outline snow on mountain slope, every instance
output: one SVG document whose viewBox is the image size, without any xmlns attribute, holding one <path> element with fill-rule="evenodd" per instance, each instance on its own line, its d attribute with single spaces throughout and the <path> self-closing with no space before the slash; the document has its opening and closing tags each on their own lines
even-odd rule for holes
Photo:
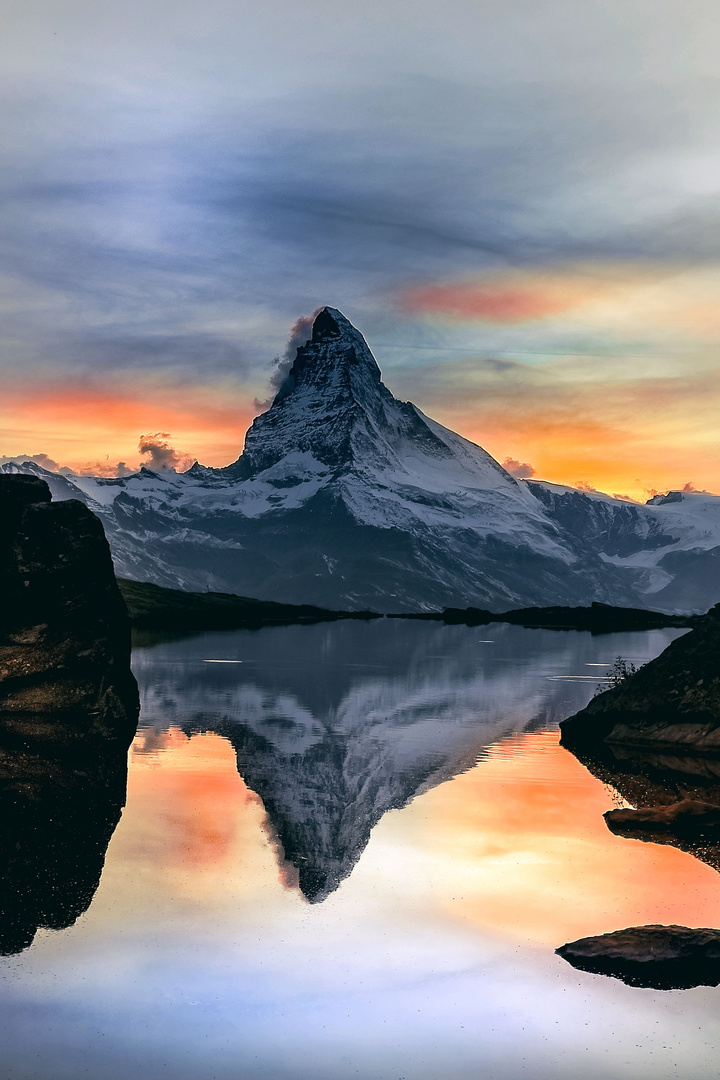
<svg viewBox="0 0 720 1080">
<path fill-rule="evenodd" d="M 39 473 L 50 482 L 55 498 L 79 497 L 102 517 L 120 575 L 181 588 L 229 591 L 262 598 L 343 608 L 364 606 L 399 611 L 468 604 L 492 608 L 563 603 L 656 603 L 674 610 L 703 610 L 720 597 L 720 498 L 687 494 L 641 506 L 594 493 L 538 482 L 517 482 L 486 451 L 427 417 L 414 404 L 398 401 L 382 382 L 379 368 L 361 334 L 336 309 L 324 308 L 314 321 L 311 339 L 297 351 L 295 362 L 269 410 L 254 419 L 238 461 L 220 470 L 196 464 L 184 474 L 146 470 L 116 480 L 51 474 L 31 463 L 1 467 Z"/>
<path fill-rule="evenodd" d="M 705 492 L 672 491 L 655 497 L 643 506 L 628 503 L 597 492 L 588 492 L 531 480 L 528 485 L 545 504 L 565 533 L 576 536 L 576 544 L 582 542 L 595 546 L 606 563 L 635 577 L 636 601 L 646 606 L 675 612 L 704 611 L 720 600 L 720 496 Z"/>
</svg>

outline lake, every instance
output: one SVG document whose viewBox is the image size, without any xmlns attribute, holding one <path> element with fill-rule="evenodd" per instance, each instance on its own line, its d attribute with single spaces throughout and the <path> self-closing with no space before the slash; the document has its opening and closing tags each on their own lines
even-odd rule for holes
<svg viewBox="0 0 720 1080">
<path fill-rule="evenodd" d="M 651 922 L 720 927 L 720 877 L 710 865 L 676 848 L 612 836 L 601 815 L 623 799 L 558 745 L 558 722 L 584 705 L 618 654 L 638 665 L 661 651 L 678 630 L 609 635 L 531 630 L 499 624 L 474 628 L 387 619 L 211 634 L 135 649 L 132 660 L 142 697 L 141 725 L 130 752 L 126 808 L 110 840 L 99 885 L 87 911 L 65 930 L 39 929 L 31 946 L 0 959 L 1 1080 L 119 1080 L 167 1077 L 173 1080 L 509 1080 L 716 1077 L 720 1030 L 720 987 L 654 992 L 575 970 L 553 952 L 557 946 L 581 936 Z M 73 873 L 56 888 L 73 890 Z M 100 867 L 105 843 L 92 851 Z"/>
</svg>

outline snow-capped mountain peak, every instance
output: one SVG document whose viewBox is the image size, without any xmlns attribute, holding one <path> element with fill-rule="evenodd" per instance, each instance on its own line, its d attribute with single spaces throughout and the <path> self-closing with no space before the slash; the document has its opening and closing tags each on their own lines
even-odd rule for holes
<svg viewBox="0 0 720 1080">
<path fill-rule="evenodd" d="M 517 496 L 519 489 L 514 479 L 486 452 L 425 417 L 414 405 L 397 400 L 383 383 L 379 367 L 362 334 L 336 309 L 326 307 L 315 317 L 310 340 L 297 349 L 296 358 L 269 410 L 256 418 L 246 436 L 244 454 L 224 472 L 238 479 L 257 477 L 290 455 L 307 455 L 336 476 L 349 472 L 408 472 L 415 475 L 424 458 L 428 483 L 439 462 L 467 473 L 462 479 L 471 486 L 504 486 Z M 423 476 L 415 476 L 422 486 Z"/>
<path fill-rule="evenodd" d="M 666 607 L 671 610 L 704 610 L 720 596 L 720 499 L 702 494 L 645 506 L 537 481 L 519 483 L 482 448 L 436 422 L 411 403 L 397 400 L 383 382 L 378 366 L 361 333 L 335 308 L 321 309 L 270 408 L 253 422 L 238 461 L 220 470 L 196 464 L 184 474 L 147 470 L 118 479 L 47 474 L 55 498 L 80 498 L 101 515 L 120 575 L 181 588 L 227 591 L 260 598 L 343 608 L 371 607 L 398 611 L 472 605 L 498 610 L 533 605 L 602 602 Z M 28 462 L 1 466 L 2 471 L 39 469 Z"/>
</svg>

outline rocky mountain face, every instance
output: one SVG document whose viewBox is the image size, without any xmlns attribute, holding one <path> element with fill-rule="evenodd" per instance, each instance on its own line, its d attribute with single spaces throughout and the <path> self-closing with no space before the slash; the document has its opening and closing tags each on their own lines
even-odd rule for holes
<svg viewBox="0 0 720 1080">
<path fill-rule="evenodd" d="M 337 309 L 324 308 L 315 319 L 310 340 L 298 350 L 296 360 L 270 408 L 251 424 L 241 457 L 222 470 L 196 464 L 184 474 L 148 471 L 117 479 L 53 475 L 30 463 L 5 464 L 1 471 L 34 473 L 47 481 L 56 499 L 79 498 L 102 518 L 119 576 L 181 589 L 223 591 L 283 602 L 315 604 L 336 609 L 371 608 L 383 611 L 407 611 L 471 605 L 495 610 L 533 605 L 606 603 L 638 605 L 678 611 L 703 610 L 720 597 L 720 498 L 684 492 L 646 506 L 550 484 L 515 480 L 484 450 L 427 417 L 414 404 L 398 401 L 382 382 L 378 366 L 362 336 Z"/>
</svg>

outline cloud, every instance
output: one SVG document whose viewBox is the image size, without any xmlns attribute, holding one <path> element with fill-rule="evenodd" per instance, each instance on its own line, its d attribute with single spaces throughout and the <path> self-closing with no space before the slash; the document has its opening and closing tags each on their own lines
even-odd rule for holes
<svg viewBox="0 0 720 1080">
<path fill-rule="evenodd" d="M 541 388 L 519 363 L 514 384 L 487 365 L 487 409 L 470 368 L 464 383 L 443 363 L 446 420 L 465 412 L 460 429 L 480 438 L 493 426 L 495 457 L 512 451 L 552 478 L 584 476 L 605 486 L 598 459 L 642 457 L 642 485 L 714 480 L 677 452 L 686 434 L 680 412 L 692 413 L 684 376 L 619 389 L 605 368 L 605 356 L 626 353 L 627 378 L 639 355 L 673 357 L 693 375 L 685 349 L 691 327 L 718 333 L 714 280 L 699 295 L 694 281 L 670 304 L 667 290 L 600 312 L 594 324 L 575 319 L 582 287 L 557 281 L 564 267 L 654 260 L 660 267 L 716 259 L 719 165 L 714 147 L 720 83 L 712 78 L 712 4 L 688 22 L 669 0 L 654 5 L 628 0 L 621 20 L 609 19 L 605 5 L 463 5 L 415 7 L 412 21 L 359 19 L 351 7 L 334 18 L 279 20 L 275 0 L 241 27 L 219 26 L 217 4 L 202 33 L 140 34 L 147 17 L 120 23 L 114 8 L 90 26 L 72 0 L 77 50 L 66 73 L 56 39 L 18 20 L 3 47 L 12 59 L 12 75 L 0 87 L 6 126 L 0 175 L 0 279 L 4 329 L 1 362 L 4 386 L 18 374 L 34 391 L 49 381 L 94 386 L 116 400 L 155 376 L 168 400 L 189 387 L 186 424 L 141 387 L 140 404 L 121 419 L 111 407 L 52 417 L 32 400 L 9 445 L 45 445 L 59 459 L 133 461 L 137 433 L 166 428 L 211 464 L 230 461 L 245 427 L 231 418 L 204 423 L 202 442 L 192 412 L 208 387 L 245 420 L 253 395 L 263 393 L 270 358 L 277 355 L 274 391 L 288 370 L 282 347 L 292 319 L 321 301 L 344 309 L 373 344 L 413 337 L 419 348 L 385 370 L 390 386 L 404 369 L 409 397 L 433 411 L 417 390 L 433 339 L 428 312 L 444 315 L 445 342 L 472 357 L 563 353 L 590 359 L 586 370 L 560 371 Z M 401 318 L 396 300 L 402 290 L 431 288 L 444 288 Z M 707 434 L 714 432 L 720 391 L 696 394 Z M 309 66 L 297 37 L 318 49 L 323 62 Z M 149 0 L 147 26 L 161 25 L 162 3 Z M 608 490 L 632 490 L 615 465 Z M 449 339 L 465 312 L 465 338 Z M 626 435 L 648 434 L 640 448 Z"/>
<path fill-rule="evenodd" d="M 502 467 L 513 476 L 518 479 L 529 478 L 536 475 L 536 470 L 530 463 L 522 463 L 512 458 L 508 457 L 502 463 Z"/>
<path fill-rule="evenodd" d="M 231 336 L 201 331 L 189 327 L 185 333 L 167 333 L 149 324 L 145 329 L 122 326 L 116 328 L 114 332 L 101 334 L 90 332 L 80 338 L 76 329 L 56 339 L 54 350 L 63 352 L 67 358 L 98 369 L 117 370 L 172 371 L 174 378 L 200 376 L 204 379 L 218 375 L 229 374 L 239 378 L 247 374 L 248 364 L 243 350 Z"/>
<path fill-rule="evenodd" d="M 569 275 L 561 280 L 549 270 L 537 274 L 535 280 L 520 278 L 516 280 L 502 275 L 495 281 L 450 283 L 423 286 L 401 292 L 399 299 L 401 308 L 412 313 L 431 313 L 467 319 L 501 323 L 514 323 L 535 320 L 567 312 L 585 301 L 590 291 L 586 282 L 579 276 L 574 279 Z"/>
<path fill-rule="evenodd" d="M 0 456 L 0 465 L 8 463 L 14 463 L 21 464 L 28 461 L 33 462 L 45 469 L 52 472 L 58 472 L 62 471 L 60 465 L 54 460 L 44 453 L 37 454 L 23 454 L 7 456 L 6 455 Z"/>
<path fill-rule="evenodd" d="M 86 379 L 83 386 L 78 381 L 60 380 L 43 386 L 34 381 L 20 381 L 18 371 L 14 382 L 5 381 L 0 399 L 0 430 L 5 432 L 5 447 L 27 446 L 31 437 L 38 446 L 42 432 L 46 455 L 75 472 L 95 472 L 110 475 L 122 474 L 121 465 L 134 471 L 139 467 L 138 434 L 175 433 L 170 444 L 181 449 L 192 448 L 192 454 L 206 465 L 223 466 L 236 459 L 242 447 L 243 434 L 253 418 L 248 400 L 234 384 L 217 387 L 173 385 L 170 379 L 145 381 L 140 373 L 132 380 L 117 381 L 103 387 L 99 380 Z"/>
<path fill-rule="evenodd" d="M 164 471 L 168 470 L 181 471 L 190 467 L 193 463 L 193 458 L 185 453 L 177 451 L 166 441 L 172 437 L 168 432 L 158 432 L 141 436 L 138 446 L 139 452 L 147 458 L 142 464 L 153 470 Z"/>
<path fill-rule="evenodd" d="M 578 490 L 594 494 L 605 494 L 585 480 L 578 480 L 573 486 Z"/>
<path fill-rule="evenodd" d="M 63 469 L 59 471 L 84 476 L 98 476 L 112 478 L 127 476 L 131 475 L 138 470 L 134 470 L 128 467 L 124 461 L 120 461 L 115 464 L 111 464 L 108 460 L 103 461 L 98 460 L 86 462 L 73 469 Z"/>
<path fill-rule="evenodd" d="M 292 326 L 287 344 L 282 355 L 274 359 L 274 369 L 270 376 L 269 382 L 273 392 L 266 400 L 255 399 L 254 404 L 257 409 L 264 411 L 269 407 L 277 394 L 284 388 L 288 375 L 296 357 L 297 349 L 305 345 L 312 335 L 312 328 L 315 318 L 322 309 L 318 307 L 312 314 L 299 317 Z"/>
<path fill-rule="evenodd" d="M 3 151 L 11 160 L 0 181 L 1 276 L 12 318 L 4 331 L 8 370 L 21 355 L 40 372 L 53 368 L 98 374 L 157 370 L 199 382 L 240 372 L 260 378 L 294 314 L 321 302 L 359 308 L 377 321 L 409 280 L 452 281 L 445 294 L 416 296 L 430 311 L 460 312 L 497 328 L 571 309 L 578 299 L 573 283 L 503 279 L 467 285 L 467 277 L 513 268 L 560 266 L 572 260 L 706 255 L 716 233 L 716 199 L 684 200 L 664 170 L 648 171 L 647 160 L 663 153 L 669 162 L 689 135 L 659 89 L 629 95 L 621 85 L 562 87 L 562 82 L 499 82 L 490 93 L 449 69 L 434 78 L 388 71 L 351 87 L 341 79 L 329 95 L 302 84 L 285 96 L 247 108 L 240 125 L 233 97 L 191 120 L 182 109 L 154 112 L 99 87 L 91 96 L 69 87 L 57 102 L 50 93 L 13 111 Z"/>
<path fill-rule="evenodd" d="M 74 467 L 61 465 L 44 453 L 39 454 L 25 455 L 0 456 L 0 465 L 12 462 L 13 463 L 22 464 L 26 462 L 33 462 L 48 471 L 66 475 L 87 475 L 109 477 L 131 476 L 134 470 L 128 467 L 124 461 L 120 461 L 113 465 L 107 459 L 103 461 L 90 461 Z"/>
</svg>

